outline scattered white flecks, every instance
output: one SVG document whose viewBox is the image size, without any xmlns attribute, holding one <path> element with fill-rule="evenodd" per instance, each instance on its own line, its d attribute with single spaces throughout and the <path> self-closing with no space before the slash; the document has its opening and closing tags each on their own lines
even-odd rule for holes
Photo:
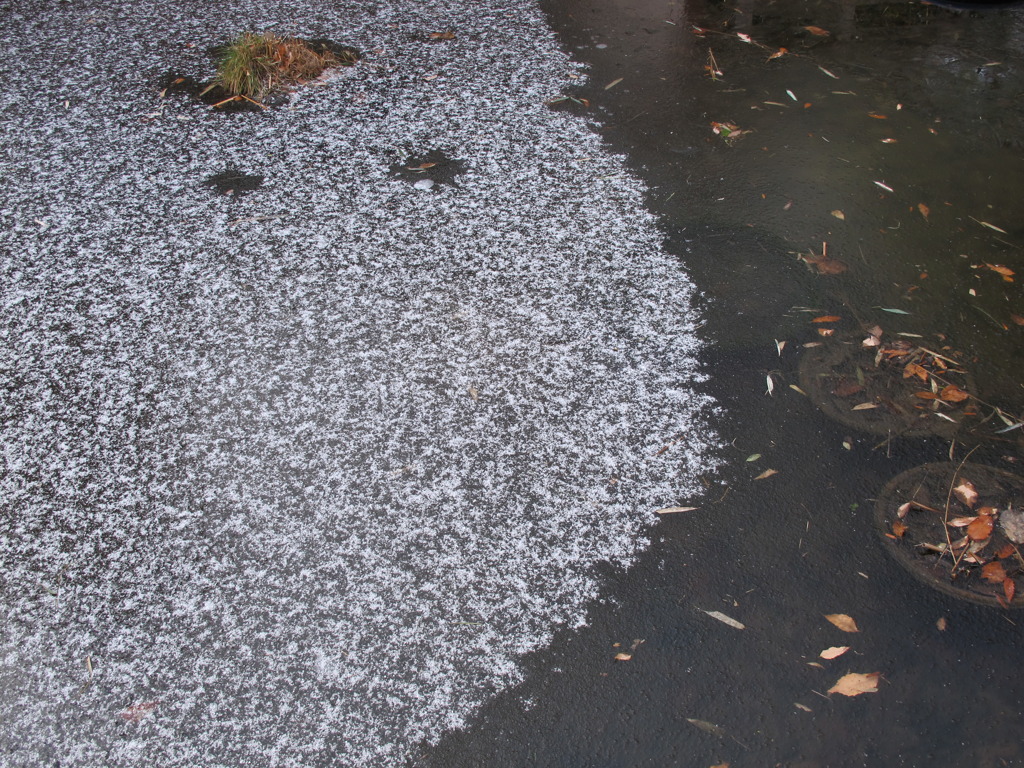
<svg viewBox="0 0 1024 768">
<path fill-rule="evenodd" d="M 338 2 L 244 0 L 203 6 L 95 0 L 85 21 L 76 5 L 50 7 L 42 22 L 32 3 L 12 3 L 0 32 L 5 85 L 0 93 L 5 183 L 0 189 L 0 495 L 0 562 L 4 563 L 0 738 L 10 765 L 306 765 L 397 766 L 522 675 L 518 657 L 547 643 L 558 626 L 579 627 L 598 594 L 597 562 L 628 565 L 646 545 L 652 510 L 701 494 L 697 477 L 713 467 L 712 405 L 701 387 L 692 286 L 643 207 L 645 190 L 581 119 L 545 108 L 578 74 L 529 0 Z M 162 72 L 209 79 L 213 65 L 204 51 L 255 25 L 284 34 L 332 40 L 363 50 L 361 63 L 319 86 L 299 90 L 284 109 L 222 116 L 181 96 L 160 97 Z M 464 164 L 457 185 L 416 196 L 388 168 L 434 149 Z M 202 181 L 229 168 L 267 177 L 263 187 L 245 195 L 216 196 Z M 458 47 L 424 43 L 420 32 L 458 29 Z M 685 433 L 685 448 L 657 456 L 659 447 Z"/>
</svg>

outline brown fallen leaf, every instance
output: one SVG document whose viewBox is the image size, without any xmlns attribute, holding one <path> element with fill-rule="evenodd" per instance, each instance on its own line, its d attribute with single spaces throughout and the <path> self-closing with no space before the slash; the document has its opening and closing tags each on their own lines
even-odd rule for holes
<svg viewBox="0 0 1024 768">
<path fill-rule="evenodd" d="M 620 652 L 615 655 L 614 659 L 617 661 L 627 661 L 632 659 L 632 653 Z"/>
<path fill-rule="evenodd" d="M 963 479 L 960 484 L 953 489 L 954 495 L 963 503 L 970 508 L 973 509 L 977 503 L 978 499 L 978 494 L 973 484 L 968 479 Z"/>
<path fill-rule="evenodd" d="M 948 620 L 944 617 L 940 617 L 936 622 L 936 626 L 939 631 L 945 631 L 948 626 Z"/>
<path fill-rule="evenodd" d="M 1004 592 L 1007 603 L 1012 602 L 1016 591 L 1016 586 L 1014 580 L 1008 577 L 1003 581 Z"/>
<path fill-rule="evenodd" d="M 820 27 L 812 25 L 807 25 L 802 28 L 814 35 L 822 37 L 830 35 L 830 32 Z"/>
<path fill-rule="evenodd" d="M 969 525 L 966 530 L 968 538 L 973 541 L 983 541 L 990 538 L 994 525 L 994 519 L 989 516 L 979 516 L 976 520 Z"/>
<path fill-rule="evenodd" d="M 1024 326 L 1024 317 L 1016 314 L 1011 314 L 1010 317 L 1013 322 L 1018 325 Z"/>
<path fill-rule="evenodd" d="M 823 255 L 819 256 L 812 253 L 809 255 L 800 255 L 799 257 L 809 268 L 819 274 L 828 274 L 832 275 L 844 273 L 848 268 L 844 261 Z"/>
<path fill-rule="evenodd" d="M 811 321 L 813 323 L 828 323 L 837 322 L 841 320 L 841 316 L 829 315 L 824 316 L 820 316 L 816 318 Z"/>
<path fill-rule="evenodd" d="M 909 378 L 912 376 L 916 376 L 922 381 L 928 381 L 929 375 L 926 369 L 917 363 L 909 363 L 904 369 L 903 374 L 903 378 Z"/>
<path fill-rule="evenodd" d="M 840 220 L 845 220 L 845 215 L 843 211 L 838 209 L 831 211 L 831 215 L 836 218 Z"/>
<path fill-rule="evenodd" d="M 894 535 L 898 538 L 902 538 L 908 530 L 908 526 L 900 521 L 894 521 L 892 525 L 892 530 Z"/>
<path fill-rule="evenodd" d="M 434 32 L 429 34 L 430 40 L 450 40 L 455 39 L 456 36 L 454 32 L 450 31 L 446 31 L 444 32 Z"/>
<path fill-rule="evenodd" d="M 848 615 L 844 614 L 830 614 L 824 616 L 828 621 L 841 630 L 848 633 L 853 633 L 860 632 L 854 619 Z"/>
<path fill-rule="evenodd" d="M 840 678 L 827 693 L 838 693 L 845 696 L 852 697 L 867 693 L 873 693 L 878 691 L 878 681 L 881 673 L 850 673 Z"/>
<path fill-rule="evenodd" d="M 998 562 L 990 562 L 981 569 L 982 578 L 987 581 L 994 584 L 1001 584 L 1007 577 L 1006 571 L 1002 564 Z"/>
<path fill-rule="evenodd" d="M 938 393 L 941 400 L 948 402 L 962 402 L 970 397 L 970 395 L 955 385 L 947 385 Z"/>
<path fill-rule="evenodd" d="M 922 216 L 927 220 L 930 214 L 930 210 L 928 206 L 923 203 L 919 203 L 917 207 Z"/>
<path fill-rule="evenodd" d="M 871 118 L 884 120 L 889 118 L 886 115 L 874 112 L 869 112 L 868 115 Z"/>
<path fill-rule="evenodd" d="M 760 480 L 765 479 L 779 473 L 778 470 L 772 469 L 767 469 L 756 477 L 755 476 L 754 480 Z"/>
<path fill-rule="evenodd" d="M 1003 546 L 995 553 L 995 557 L 999 559 L 1004 559 L 1009 558 L 1013 556 L 1016 550 L 1013 545 L 1008 543 Z"/>
<path fill-rule="evenodd" d="M 832 394 L 842 398 L 849 397 L 862 391 L 865 388 L 856 381 L 842 381 L 832 390 Z"/>
<path fill-rule="evenodd" d="M 822 658 L 829 660 L 836 658 L 846 653 L 851 648 L 848 646 L 834 646 L 821 651 L 819 655 Z"/>
</svg>

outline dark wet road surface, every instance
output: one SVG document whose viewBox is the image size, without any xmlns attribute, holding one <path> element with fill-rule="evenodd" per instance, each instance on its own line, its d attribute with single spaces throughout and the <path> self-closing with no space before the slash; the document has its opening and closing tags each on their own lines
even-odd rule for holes
<svg viewBox="0 0 1024 768">
<path fill-rule="evenodd" d="M 563 633 L 551 648 L 532 657 L 527 683 L 491 702 L 472 728 L 423 753 L 422 766 L 881 766 L 1024 766 L 1023 614 L 956 600 L 916 581 L 889 557 L 872 519 L 873 499 L 889 479 L 921 463 L 965 458 L 1021 474 L 1020 429 L 997 436 L 998 418 L 950 439 L 879 437 L 833 423 L 793 388 L 803 344 L 820 341 L 812 317 L 838 314 L 838 336 L 877 323 L 889 334 L 915 334 L 967 361 L 981 399 L 1018 421 L 1024 408 L 1022 298 L 1024 155 L 1024 11 L 957 13 L 919 4 L 641 2 L 580 0 L 546 4 L 553 23 L 573 55 L 593 65 L 591 82 L 578 91 L 611 147 L 625 153 L 650 186 L 649 207 L 659 215 L 669 248 L 706 294 L 709 390 L 724 406 L 722 433 L 734 441 L 728 469 L 708 485 L 699 510 L 662 519 L 655 545 L 629 573 L 608 573 L 606 595 L 585 631 Z M 880 691 L 855 698 L 823 695 L 846 672 L 881 673 Z M 822 242 L 848 268 L 840 275 L 816 275 L 796 255 L 822 252 Z M 823 619 L 832 612 L 853 615 L 861 632 L 845 635 Z M 713 121 L 752 131 L 729 144 L 710 129 Z M 830 662 L 817 657 L 824 648 L 849 645 L 852 650 Z M 719 610 L 746 625 L 739 631 L 704 614 Z M 629 661 L 613 661 L 640 640 Z M 687 719 L 716 724 L 713 733 Z M 767 468 L 779 474 L 754 481 Z"/>
</svg>

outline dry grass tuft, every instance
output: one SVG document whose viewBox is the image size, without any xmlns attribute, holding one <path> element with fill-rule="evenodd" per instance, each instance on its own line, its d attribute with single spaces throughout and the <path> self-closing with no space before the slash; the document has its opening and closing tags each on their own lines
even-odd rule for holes
<svg viewBox="0 0 1024 768">
<path fill-rule="evenodd" d="M 308 81 L 318 76 L 327 68 L 355 64 L 355 55 L 344 51 L 336 53 L 324 47 L 316 49 L 301 39 L 280 37 L 270 33 L 262 34 L 246 33 L 224 48 L 214 83 L 233 95 L 259 100 L 278 88 Z"/>
</svg>

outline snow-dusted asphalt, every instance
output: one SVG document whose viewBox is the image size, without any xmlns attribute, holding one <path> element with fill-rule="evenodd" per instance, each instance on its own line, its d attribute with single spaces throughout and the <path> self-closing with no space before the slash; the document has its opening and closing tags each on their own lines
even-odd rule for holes
<svg viewBox="0 0 1024 768">
<path fill-rule="evenodd" d="M 685 502 L 699 491 L 694 476 L 714 465 L 709 401 L 698 393 L 692 286 L 642 207 L 642 189 L 583 121 L 545 108 L 579 72 L 561 51 L 529 0 L 165 3 L 14 1 L 0 17 L 0 333 L 2 627 L 0 631 L 0 764 L 7 766 L 395 766 L 518 678 L 517 656 L 546 643 L 558 625 L 579 625 L 598 590 L 595 563 L 627 564 L 644 545 L 657 507 Z M 213 71 L 206 49 L 246 29 L 267 29 L 354 45 L 366 54 L 361 64 L 295 94 L 291 106 L 264 114 L 220 115 L 183 97 L 161 99 L 156 83 L 170 70 L 205 80 Z M 423 192 L 388 172 L 393 163 L 437 149 L 465 164 L 455 183 Z M 217 196 L 202 180 L 230 168 L 266 177 L 262 188 L 245 195 Z M 456 39 L 430 43 L 429 33 L 449 30 Z"/>
</svg>

